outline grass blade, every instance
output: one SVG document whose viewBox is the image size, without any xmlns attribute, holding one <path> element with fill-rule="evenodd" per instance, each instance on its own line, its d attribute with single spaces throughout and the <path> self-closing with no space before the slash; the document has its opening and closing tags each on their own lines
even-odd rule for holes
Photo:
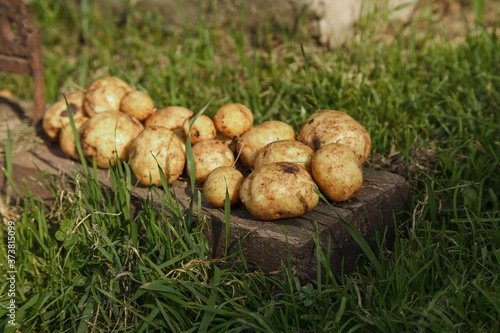
<svg viewBox="0 0 500 333">
<path fill-rule="evenodd" d="M 379 276 L 382 276 L 383 271 L 382 267 L 373 251 L 361 234 L 353 227 L 351 223 L 350 223 L 342 217 L 330 203 L 326 197 L 321 193 L 317 187 L 315 187 L 315 191 L 320 197 L 336 214 L 340 219 L 348 231 L 349 234 L 356 242 L 359 245 L 363 252 L 374 266 L 376 270 L 379 274 Z"/>
<path fill-rule="evenodd" d="M 90 302 L 88 302 L 84 309 L 81 316 L 80 323 L 77 330 L 77 333 L 83 333 L 87 331 L 87 328 L 90 322 L 91 316 L 93 315 L 94 311 L 94 304 L 91 300 Z"/>
<path fill-rule="evenodd" d="M 64 99 L 66 104 L 67 112 L 69 120 L 75 142 L 75 144 L 81 164 L 82 164 L 85 175 L 87 179 L 90 179 L 90 174 L 87 162 L 85 157 L 84 157 L 79 136 L 78 131 L 76 127 L 73 114 L 68 102 L 65 94 L 63 94 Z"/>
<path fill-rule="evenodd" d="M 304 60 L 304 65 L 306 73 L 307 82 L 312 94 L 314 102 L 316 107 L 319 108 L 318 100 L 316 96 L 314 87 L 313 87 L 310 69 L 309 67 L 309 63 L 302 43 L 301 44 L 301 50 L 302 56 Z"/>
<path fill-rule="evenodd" d="M 216 302 L 218 297 L 218 291 L 217 287 L 221 280 L 221 273 L 220 269 L 216 266 L 214 266 L 214 274 L 213 278 L 211 282 L 211 287 L 210 296 L 208 300 L 207 307 L 202 318 L 198 332 L 207 332 L 210 325 L 215 315 L 216 314 L 208 309 L 215 309 Z"/>
<path fill-rule="evenodd" d="M 227 179 L 225 178 L 226 185 L 225 204 L 224 212 L 225 224 L 225 246 L 224 255 L 227 256 L 229 237 L 230 228 L 231 210 L 230 198 L 229 195 L 227 183 Z"/>
</svg>

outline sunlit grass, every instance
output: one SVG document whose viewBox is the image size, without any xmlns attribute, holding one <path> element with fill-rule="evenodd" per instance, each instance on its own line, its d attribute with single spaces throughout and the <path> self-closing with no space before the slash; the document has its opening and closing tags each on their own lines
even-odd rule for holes
<svg viewBox="0 0 500 333">
<path fill-rule="evenodd" d="M 363 33 L 343 48 L 330 51 L 316 46 L 312 41 L 292 35 L 275 36 L 269 27 L 258 45 L 251 45 L 242 32 L 229 24 L 209 25 L 206 21 L 188 29 L 174 29 L 156 15 L 132 6 L 120 20 L 110 14 L 96 15 L 91 0 L 62 6 L 41 0 L 31 2 L 44 32 L 44 58 L 47 98 L 50 103 L 61 97 L 61 90 L 88 85 L 93 79 L 114 74 L 150 94 L 157 106 L 180 105 L 212 115 L 225 103 L 240 102 L 252 108 L 257 123 L 272 119 L 283 120 L 298 129 L 302 121 L 319 107 L 346 111 L 367 127 L 374 145 L 368 166 L 401 173 L 412 187 L 411 219 L 401 226 L 391 250 L 378 254 L 368 252 L 368 263 L 348 275 L 329 271 L 329 254 L 318 251 L 318 263 L 326 274 L 303 285 L 285 261 L 281 273 L 269 274 L 249 271 L 243 252 L 220 259 L 211 258 L 202 231 L 205 222 L 195 219 L 199 194 L 193 189 L 190 210 L 182 211 L 174 193 L 164 180 L 162 188 L 152 187 L 143 203 L 132 202 L 133 185 L 127 163 L 109 169 L 112 188 L 103 189 L 91 162 L 82 174 L 75 169 L 70 191 L 53 175 L 45 174 L 45 186 L 54 194 L 54 210 L 46 213 L 43 203 L 33 195 L 13 205 L 17 218 L 18 271 L 17 317 L 21 331 L 211 331 L 283 331 L 352 331 L 498 331 L 500 324 L 499 272 L 500 268 L 499 198 L 500 188 L 500 113 L 500 42 L 496 33 L 482 28 L 481 1 L 473 1 L 477 23 L 459 43 L 428 33 L 421 35 L 409 28 L 387 43 L 375 42 L 369 21 Z M 1 73 L 2 83 L 19 97 L 30 100 L 31 88 L 27 79 Z M 0 253 L 5 277 L 5 228 L 1 228 Z M 5 304 L 2 299 L 0 328 L 5 328 Z M 7 162 L 4 173 L 9 176 L 13 167 Z M 2 282 L 0 294 L 4 296 L 7 284 Z M 6 158 L 13 148 L 8 140 Z"/>
</svg>

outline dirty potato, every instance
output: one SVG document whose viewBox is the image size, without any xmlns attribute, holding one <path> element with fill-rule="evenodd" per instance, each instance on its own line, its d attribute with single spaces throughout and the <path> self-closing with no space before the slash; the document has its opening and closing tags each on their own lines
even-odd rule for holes
<svg viewBox="0 0 500 333">
<path fill-rule="evenodd" d="M 65 99 L 63 97 L 54 104 L 45 112 L 42 123 L 44 131 L 52 142 L 57 142 L 59 138 L 59 133 L 64 124 L 69 123 L 68 111 Z M 83 105 L 85 90 L 79 90 L 77 91 L 73 91 L 66 94 L 66 98 L 74 119 L 75 121 L 88 118 L 84 110 Z"/>
<path fill-rule="evenodd" d="M 121 100 L 128 92 L 132 91 L 132 87 L 124 81 L 116 77 L 106 77 L 97 80 L 90 84 L 85 93 L 84 106 L 85 111 L 90 117 L 99 112 L 120 110 Z"/>
<path fill-rule="evenodd" d="M 318 110 L 306 119 L 302 125 L 299 134 L 301 141 L 315 150 L 317 150 L 330 143 L 341 143 L 350 147 L 358 157 L 362 165 L 369 156 L 371 148 L 371 140 L 369 135 L 365 128 L 353 118 L 347 114 L 339 111 L 331 110 Z"/>
<path fill-rule="evenodd" d="M 240 197 L 242 202 L 251 214 L 260 219 L 265 220 L 273 220 L 285 218 L 298 217 L 312 210 L 318 204 L 319 196 L 315 193 L 314 189 L 316 185 L 308 172 L 303 168 L 295 164 L 287 162 L 279 162 L 265 165 L 258 169 L 253 171 L 243 182 L 240 189 Z"/>
<path fill-rule="evenodd" d="M 215 139 L 216 137 L 216 129 L 214 124 L 211 118 L 203 114 L 201 114 L 195 121 L 191 127 L 191 123 L 194 117 L 194 115 L 190 117 L 185 120 L 182 127 L 183 131 L 183 135 L 186 139 L 189 136 L 191 144 L 193 145 L 204 140 Z"/>
<path fill-rule="evenodd" d="M 292 140 L 282 140 L 280 141 L 275 141 L 268 144 L 258 153 L 254 163 L 254 169 L 258 169 L 264 165 L 277 162 L 289 162 L 294 163 L 306 169 L 311 174 L 311 159 L 314 154 L 314 150 L 301 142 Z"/>
<path fill-rule="evenodd" d="M 216 168 L 209 173 L 203 184 L 203 193 L 209 203 L 214 206 L 220 208 L 225 206 L 226 188 L 229 196 L 230 206 L 234 206 L 240 202 L 239 190 L 244 179 L 242 173 L 233 167 L 229 166 L 222 166 Z"/>
<path fill-rule="evenodd" d="M 232 166 L 235 160 L 233 153 L 228 147 L 221 142 L 215 139 L 208 140 L 204 140 L 197 143 L 192 147 L 192 150 L 196 166 L 195 182 L 200 184 L 204 182 L 209 173 L 216 168 L 222 166 Z M 189 169 L 188 174 L 189 176 Z"/>
<path fill-rule="evenodd" d="M 264 148 L 268 144 L 275 141 L 286 140 L 296 140 L 296 134 L 293 128 L 289 125 L 280 121 L 267 121 L 251 129 L 243 134 L 238 141 L 236 149 L 240 160 L 246 168 L 252 168 L 256 157 L 260 150 Z"/>
<path fill-rule="evenodd" d="M 346 145 L 337 143 L 333 143 L 324 146 L 317 150 L 312 158 L 311 165 L 313 178 L 321 192 L 330 200 L 339 202 L 348 200 L 354 197 L 360 191 L 363 181 L 363 173 L 359 159 L 350 147 Z"/>
<path fill-rule="evenodd" d="M 167 106 L 169 107 L 160 108 L 152 112 L 150 116 L 145 120 L 144 125 L 145 127 L 158 126 L 162 126 L 172 130 L 182 129 L 182 126 L 185 120 L 194 115 L 193 111 L 181 106 Z"/>
<path fill-rule="evenodd" d="M 152 112 L 154 108 L 154 103 L 150 96 L 142 91 L 137 90 L 133 90 L 129 92 L 122 98 L 120 106 L 120 110 L 132 116 L 140 121 L 144 121 Z"/>
<path fill-rule="evenodd" d="M 147 186 L 151 184 L 161 185 L 161 177 L 158 166 L 160 166 L 164 174 L 168 184 L 170 184 L 179 178 L 183 171 L 185 164 L 185 155 L 180 141 L 173 131 L 161 126 L 152 126 L 144 129 L 133 142 L 129 148 L 130 160 L 130 167 L 134 175 L 140 183 Z"/>
<path fill-rule="evenodd" d="M 244 105 L 239 103 L 232 103 L 222 106 L 216 113 L 213 121 L 218 132 L 227 137 L 232 138 L 238 137 L 252 128 L 254 119 L 253 115 L 250 109 Z"/>
<path fill-rule="evenodd" d="M 80 129 L 80 139 L 82 146 L 83 153 L 90 162 L 94 157 L 99 168 L 108 168 L 110 163 L 115 166 L 117 155 L 120 161 L 126 161 L 128 158 L 128 149 L 132 142 L 143 129 L 142 124 L 136 119 L 120 111 L 107 111 L 97 113 L 84 123 Z"/>
<path fill-rule="evenodd" d="M 59 141 L 60 147 L 63 153 L 76 160 L 80 159 L 78 153 L 70 122 L 64 124 L 59 134 Z M 79 119 L 75 119 L 74 122 L 78 132 L 82 125 L 90 118 L 83 118 Z"/>
</svg>

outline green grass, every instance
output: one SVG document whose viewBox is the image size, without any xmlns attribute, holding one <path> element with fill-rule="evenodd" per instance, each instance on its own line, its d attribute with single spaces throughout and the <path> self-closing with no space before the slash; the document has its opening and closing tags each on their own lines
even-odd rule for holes
<svg viewBox="0 0 500 333">
<path fill-rule="evenodd" d="M 47 101 L 51 103 L 61 97 L 60 90 L 85 85 L 104 75 L 116 75 L 150 94 L 157 106 L 182 105 L 198 111 L 210 102 L 204 113 L 210 115 L 227 102 L 240 102 L 252 108 L 257 123 L 272 119 L 283 120 L 298 129 L 302 121 L 319 107 L 346 111 L 366 126 L 374 143 L 368 167 L 398 172 L 406 177 L 412 188 L 411 218 L 399 228 L 392 251 L 384 251 L 348 275 L 337 275 L 329 270 L 328 253 L 318 252 L 319 262 L 327 271 L 326 276 L 303 286 L 285 261 L 281 274 L 251 272 L 242 252 L 222 259 L 211 259 L 206 241 L 193 219 L 196 206 L 183 213 L 172 190 L 152 187 L 145 202 L 137 203 L 130 197 L 134 187 L 126 163 L 111 169 L 112 190 L 102 190 L 90 164 L 73 182 L 74 191 L 65 191 L 55 175 L 45 174 L 45 185 L 54 195 L 54 208 L 46 213 L 42 201 L 32 195 L 11 205 L 8 218 L 15 216 L 17 259 L 17 318 L 22 332 L 124 331 L 281 332 L 327 331 L 339 332 L 472 331 L 494 332 L 500 330 L 500 232 L 499 228 L 500 162 L 500 42 L 498 34 L 482 27 L 484 2 L 474 1 L 473 11 L 477 21 L 459 41 L 447 39 L 430 28 L 440 23 L 430 23 L 421 35 L 410 25 L 388 43 L 381 43 L 373 33 L 375 22 L 368 20 L 354 40 L 341 49 L 329 51 L 315 46 L 306 36 L 284 32 L 276 37 L 270 25 L 262 27 L 261 40 L 251 45 L 243 33 L 229 23 L 210 24 L 202 21 L 196 26 L 183 29 L 173 28 L 154 14 L 132 5 L 121 19 L 95 12 L 91 1 L 69 2 L 64 6 L 44 0 L 31 1 L 37 22 L 44 31 L 43 50 Z M 6 232 L 5 223 L 0 236 L 1 285 L 0 328 L 6 328 Z M 31 99 L 29 79 L 0 73 L 1 86 L 15 92 L 18 97 Z M 11 168 L 8 164 L 4 172 L 9 176 Z M 192 192 L 194 203 L 200 193 Z"/>
</svg>

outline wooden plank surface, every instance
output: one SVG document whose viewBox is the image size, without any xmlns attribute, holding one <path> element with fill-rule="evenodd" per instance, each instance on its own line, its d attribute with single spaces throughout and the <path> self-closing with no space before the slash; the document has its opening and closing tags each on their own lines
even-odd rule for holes
<svg viewBox="0 0 500 333">
<path fill-rule="evenodd" d="M 346 273 L 351 270 L 361 251 L 335 212 L 325 202 L 320 202 L 314 210 L 298 218 L 269 221 L 261 221 L 252 216 L 242 204 L 232 208 L 228 246 L 229 252 L 237 251 L 240 246 L 247 261 L 257 265 L 267 272 L 280 269 L 282 261 L 287 263 L 288 257 L 300 276 L 306 278 L 315 278 L 317 265 L 316 250 L 314 237 L 318 237 L 321 249 L 325 255 L 330 246 L 330 264 L 334 271 L 339 272 L 343 269 Z M 365 169 L 363 187 L 355 198 L 345 203 L 332 203 L 336 212 L 353 225 L 363 236 L 373 249 L 377 250 L 376 236 L 385 234 L 386 242 L 390 246 L 397 225 L 408 218 L 410 206 L 410 187 L 401 176 L 390 173 Z M 51 204 L 50 193 L 31 178 L 41 179 L 36 167 L 60 177 L 72 178 L 72 171 L 76 168 L 81 171 L 82 167 L 80 163 L 65 156 L 57 144 L 48 143 L 39 145 L 36 151 L 18 151 L 13 156 L 13 176 L 19 188 L 23 188 L 21 181 L 26 180 L 32 193 L 45 201 L 49 208 Z M 209 220 L 210 228 L 204 228 L 213 257 L 223 256 L 225 249 L 225 234 L 224 211 L 209 205 L 202 196 L 202 214 Z M 173 189 L 185 209 L 189 206 L 191 190 L 185 174 L 174 183 Z M 148 193 L 148 187 L 139 185 L 134 191 L 135 200 L 142 200 Z M 99 178 L 102 182 L 102 186 L 110 187 L 107 170 L 100 170 Z M 6 185 L 3 175 L 0 179 L 0 190 L 5 191 Z"/>
</svg>

